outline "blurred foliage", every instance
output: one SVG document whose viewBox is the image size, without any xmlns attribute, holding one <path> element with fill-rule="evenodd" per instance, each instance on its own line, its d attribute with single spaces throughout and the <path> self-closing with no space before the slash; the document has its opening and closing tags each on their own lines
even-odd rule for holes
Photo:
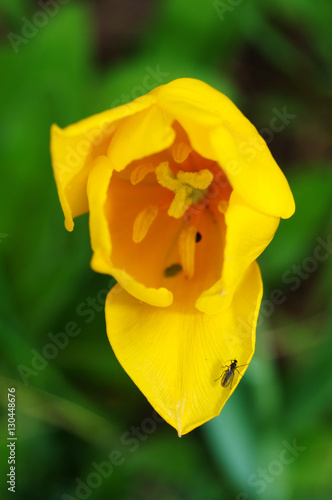
<svg viewBox="0 0 332 500">
<path fill-rule="evenodd" d="M 23 500 L 77 498 L 117 498 L 143 500 L 215 499 L 326 500 L 332 489 L 330 467 L 332 456 L 331 400 L 332 386 L 331 356 L 332 352 L 332 270 L 331 247 L 326 260 L 315 261 L 317 246 L 332 239 L 331 103 L 332 66 L 330 44 L 332 4 L 324 0 L 218 1 L 189 0 L 135 1 L 43 2 L 2 0 L 0 28 L 1 190 L 0 237 L 0 318 L 2 349 L 1 372 L 1 435 L 7 436 L 6 387 L 17 388 L 17 498 Z M 107 342 L 102 301 L 114 281 L 89 270 L 90 251 L 87 216 L 78 219 L 73 234 L 66 233 L 52 174 L 49 152 L 49 128 L 54 122 L 62 126 L 136 97 L 148 71 L 162 72 L 155 86 L 183 76 L 197 77 L 229 95 L 261 132 L 289 180 L 298 209 L 290 221 L 282 221 L 275 238 L 260 259 L 265 290 L 257 337 L 257 352 L 239 388 L 218 417 L 179 440 L 173 429 L 152 419 L 153 411 L 118 363 Z M 85 483 L 97 464 L 107 461 L 115 449 L 124 461 L 106 473 L 100 485 L 79 492 L 76 477 Z M 285 108 L 294 116 L 280 132 L 271 133 L 271 118 Z M 65 344 L 54 345 L 54 335 L 72 328 L 78 333 Z M 0 449 L 2 482 L 8 469 L 4 440 Z M 49 344 L 53 344 L 53 358 L 46 360 L 41 356 Z M 302 450 L 291 454 L 294 439 Z M 280 459 L 287 455 L 287 464 Z"/>
</svg>

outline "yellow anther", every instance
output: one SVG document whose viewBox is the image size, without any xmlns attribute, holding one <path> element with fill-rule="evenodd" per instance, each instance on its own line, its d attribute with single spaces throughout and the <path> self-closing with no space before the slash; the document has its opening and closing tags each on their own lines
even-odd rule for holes
<svg viewBox="0 0 332 500">
<path fill-rule="evenodd" d="M 196 236 L 197 230 L 195 226 L 191 225 L 185 228 L 180 234 L 179 239 L 179 247 L 180 259 L 183 270 L 185 274 L 188 278 L 192 278 L 194 274 L 195 268 L 195 254 Z"/>
<path fill-rule="evenodd" d="M 221 200 L 218 205 L 218 209 L 221 213 L 225 214 L 227 210 L 229 204 L 228 201 L 222 200 Z"/>
<path fill-rule="evenodd" d="M 131 184 L 135 185 L 142 181 L 146 176 L 148 174 L 152 172 L 154 172 L 155 168 L 154 165 L 150 164 L 141 164 L 136 167 L 132 172 L 130 178 Z"/>
<path fill-rule="evenodd" d="M 186 143 L 180 143 L 173 145 L 172 150 L 173 157 L 175 162 L 179 164 L 183 162 L 187 159 L 189 155 L 192 151 L 192 148 Z"/>
<path fill-rule="evenodd" d="M 141 211 L 136 217 L 134 222 L 133 229 L 132 238 L 135 243 L 141 242 L 145 237 L 151 225 L 157 216 L 159 210 L 157 206 L 151 205 Z"/>
</svg>

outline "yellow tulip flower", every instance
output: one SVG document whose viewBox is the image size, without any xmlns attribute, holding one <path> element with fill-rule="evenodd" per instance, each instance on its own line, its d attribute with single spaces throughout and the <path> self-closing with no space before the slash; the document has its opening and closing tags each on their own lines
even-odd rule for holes
<svg viewBox="0 0 332 500">
<path fill-rule="evenodd" d="M 114 276 L 118 283 L 110 292 L 106 301 L 106 321 L 109 340 L 120 363 L 160 415 L 182 435 L 218 415 L 240 380 L 254 353 L 256 324 L 262 295 L 260 270 L 255 260 L 273 238 L 281 217 L 289 218 L 296 208 L 288 183 L 256 129 L 227 97 L 201 81 L 190 79 L 179 79 L 155 89 L 130 103 L 93 116 L 63 129 L 53 125 L 51 135 L 51 149 L 54 173 L 67 229 L 72 231 L 74 217 L 89 211 L 91 242 L 93 250 L 92 269 Z M 247 145 L 257 143 L 258 147 L 249 156 Z"/>
</svg>

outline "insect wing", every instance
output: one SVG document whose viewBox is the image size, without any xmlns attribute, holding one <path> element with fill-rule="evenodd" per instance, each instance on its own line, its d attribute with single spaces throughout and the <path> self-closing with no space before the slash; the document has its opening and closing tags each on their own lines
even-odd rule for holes
<svg viewBox="0 0 332 500">
<path fill-rule="evenodd" d="M 222 377 L 222 379 L 221 383 L 222 387 L 228 387 L 231 383 L 233 381 L 234 375 L 234 370 L 230 367 L 226 369 Z"/>
</svg>

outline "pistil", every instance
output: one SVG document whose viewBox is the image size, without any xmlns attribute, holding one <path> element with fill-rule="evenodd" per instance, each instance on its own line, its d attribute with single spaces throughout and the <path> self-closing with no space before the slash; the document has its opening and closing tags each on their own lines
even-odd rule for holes
<svg viewBox="0 0 332 500">
<path fill-rule="evenodd" d="M 213 175 L 211 171 L 207 169 L 203 169 L 196 172 L 185 172 L 180 170 L 177 174 L 174 174 L 169 167 L 168 162 L 163 162 L 155 168 L 155 172 L 158 183 L 162 186 L 174 192 L 175 195 L 168 210 L 168 215 L 177 219 L 182 217 L 191 205 L 198 203 L 203 200 L 207 192 L 209 186 L 213 180 Z"/>
</svg>

